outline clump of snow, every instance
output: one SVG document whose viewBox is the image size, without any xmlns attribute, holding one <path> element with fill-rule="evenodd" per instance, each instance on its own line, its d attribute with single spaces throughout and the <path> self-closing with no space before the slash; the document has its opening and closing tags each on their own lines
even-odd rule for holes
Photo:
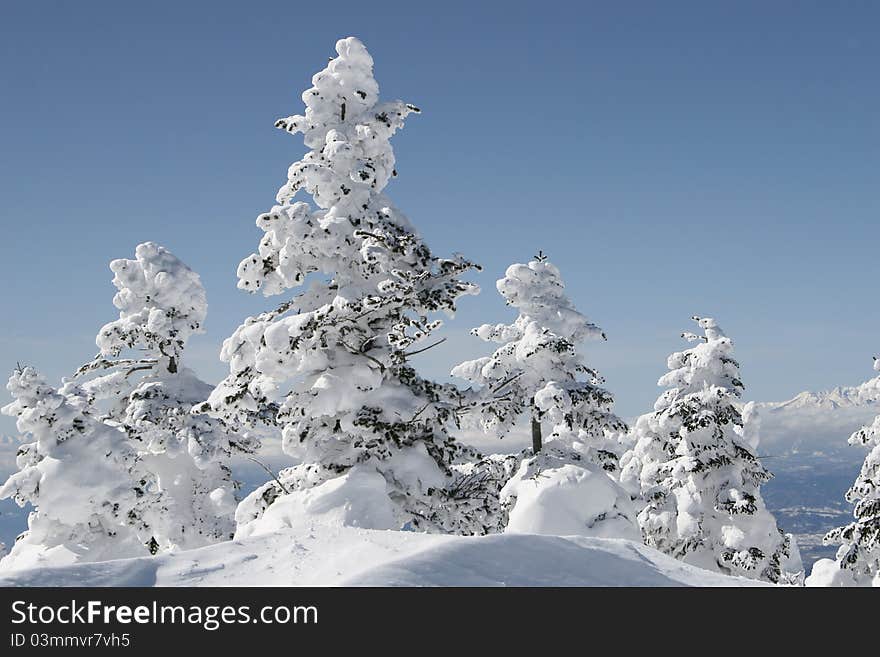
<svg viewBox="0 0 880 657">
<path fill-rule="evenodd" d="M 356 467 L 341 476 L 330 479 L 317 486 L 294 491 L 280 497 L 267 507 L 261 516 L 249 521 L 240 514 L 237 518 L 239 523 L 235 538 L 240 539 L 272 533 L 287 528 L 310 528 L 317 525 L 337 527 L 356 527 L 368 529 L 398 529 L 392 502 L 386 491 L 386 481 L 376 470 Z M 247 508 L 247 503 L 243 503 L 243 510 Z"/>
<path fill-rule="evenodd" d="M 849 569 L 843 568 L 833 559 L 818 559 L 813 565 L 811 573 L 805 580 L 805 586 L 810 587 L 852 587 L 857 585 L 856 580 L 852 573 Z"/>
<path fill-rule="evenodd" d="M 511 506 L 506 532 L 567 536 L 571 535 L 619 538 L 640 541 L 641 537 L 636 520 L 636 513 L 628 493 L 601 468 L 591 463 L 576 465 L 569 463 L 557 463 L 540 456 L 522 461 L 518 471 L 501 491 L 502 499 Z"/>
</svg>

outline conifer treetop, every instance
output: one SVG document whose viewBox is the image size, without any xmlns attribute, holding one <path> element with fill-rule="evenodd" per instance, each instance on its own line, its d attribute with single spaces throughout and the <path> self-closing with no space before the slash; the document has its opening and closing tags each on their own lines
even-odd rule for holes
<svg viewBox="0 0 880 657">
<path fill-rule="evenodd" d="M 258 252 L 244 259 L 238 268 L 239 288 L 271 296 L 301 285 L 308 273 L 317 272 L 335 276 L 340 294 L 353 297 L 358 291 L 346 291 L 352 285 L 367 291 L 386 280 L 387 274 L 430 265 L 431 254 L 418 239 L 410 222 L 382 193 L 391 178 L 396 176 L 394 152 L 389 139 L 402 127 L 407 116 L 420 110 L 402 101 L 379 102 L 378 85 L 372 74 L 373 60 L 360 40 L 350 37 L 336 42 L 337 57 L 312 78 L 313 86 L 302 94 L 306 107 L 304 115 L 294 115 L 278 120 L 275 125 L 293 134 L 302 133 L 309 151 L 289 168 L 288 179 L 276 196 L 277 205 L 257 218 L 257 226 L 265 232 Z M 310 195 L 319 210 L 313 211 L 307 202 L 293 200 L 301 189 Z M 330 301 L 318 288 L 313 306 Z M 394 285 L 394 277 L 385 285 Z"/>
<path fill-rule="evenodd" d="M 119 310 L 119 318 L 107 324 L 99 331 L 96 341 L 102 356 L 118 356 L 123 349 L 139 347 L 147 350 L 153 357 L 165 359 L 169 370 L 175 371 L 186 341 L 193 334 L 203 332 L 202 326 L 207 312 L 206 294 L 198 275 L 164 247 L 152 242 L 147 242 L 136 246 L 135 259 L 119 259 L 111 261 L 110 268 L 114 274 L 113 283 L 118 290 L 112 302 Z"/>
<path fill-rule="evenodd" d="M 526 264 L 516 263 L 508 267 L 503 278 L 497 281 L 496 286 L 506 303 L 519 311 L 519 316 L 513 325 L 482 325 L 473 331 L 480 339 L 501 343 L 522 338 L 532 322 L 543 329 L 575 343 L 591 339 L 605 339 L 605 333 L 576 309 L 566 294 L 560 271 L 541 251 L 537 256 Z"/>
<path fill-rule="evenodd" d="M 700 342 L 690 349 L 673 353 L 668 357 L 667 366 L 670 371 L 659 379 L 658 385 L 669 389 L 657 399 L 655 410 L 666 408 L 675 398 L 714 387 L 722 388 L 738 398 L 744 390 L 740 378 L 738 362 L 732 358 L 733 342 L 725 334 L 713 318 L 693 316 L 692 320 L 703 330 L 703 336 L 687 331 L 680 335 L 690 342 Z"/>
</svg>

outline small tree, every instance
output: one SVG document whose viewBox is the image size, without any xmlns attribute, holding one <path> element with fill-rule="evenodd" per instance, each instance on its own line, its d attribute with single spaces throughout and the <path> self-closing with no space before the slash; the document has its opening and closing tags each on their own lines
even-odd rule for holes
<svg viewBox="0 0 880 657">
<path fill-rule="evenodd" d="M 712 318 L 693 317 L 705 334 L 683 333 L 682 338 L 701 343 L 685 351 L 673 353 L 668 360 L 669 371 L 657 384 L 668 389 L 657 400 L 654 412 L 640 417 L 632 432 L 634 447 L 621 458 L 621 481 L 640 496 L 643 506 L 638 518 L 646 544 L 689 563 L 728 574 L 775 582 L 797 583 L 802 578 L 800 559 L 793 537 L 782 532 L 761 498 L 760 486 L 772 477 L 754 454 L 756 424 L 744 422 L 744 410 L 739 400 L 743 389 L 737 362 L 732 357 L 733 344 Z M 747 420 L 754 416 L 754 405 L 746 409 Z"/>
<path fill-rule="evenodd" d="M 105 399 L 111 403 L 104 417 L 122 427 L 138 457 L 138 470 L 156 485 L 157 500 L 143 514 L 152 534 L 145 540 L 153 553 L 177 548 L 186 549 L 230 538 L 234 530 L 235 488 L 228 462 L 234 448 L 249 449 L 240 437 L 230 434 L 222 421 L 190 411 L 195 403 L 202 401 L 213 389 L 180 363 L 188 337 L 201 331 L 207 310 L 206 294 L 198 275 L 165 248 L 150 242 L 136 246 L 135 259 L 116 259 L 110 265 L 118 291 L 114 298 L 120 317 L 101 328 L 96 340 L 101 353 L 81 368 L 76 379 L 63 388 L 64 393 L 95 413 Z"/>
<path fill-rule="evenodd" d="M 872 423 L 861 428 L 852 434 L 848 442 L 852 445 L 861 445 L 869 450 L 858 476 L 846 495 L 847 501 L 854 504 L 853 522 L 828 532 L 824 538 L 826 544 L 840 544 L 836 557 L 839 568 L 850 573 L 854 584 L 880 586 L 880 414 Z M 874 357 L 874 370 L 880 370 L 880 360 Z"/>
<path fill-rule="evenodd" d="M 32 566 L 44 563 L 58 565 L 80 561 L 95 561 L 144 555 L 148 552 L 141 537 L 150 531 L 145 510 L 157 501 L 146 480 L 132 481 L 131 472 L 136 469 L 137 456 L 123 431 L 90 415 L 46 383 L 31 367 L 16 369 L 6 386 L 15 400 L 2 409 L 4 414 L 15 417 L 19 431 L 32 437 L 34 441 L 19 448 L 17 455 L 18 472 L 12 474 L 0 489 L 0 499 L 12 498 L 20 506 L 31 505 L 35 508 L 28 518 L 28 530 L 21 535 L 4 561 L 19 566 Z"/>
<path fill-rule="evenodd" d="M 615 434 L 626 429 L 624 423 L 612 412 L 613 396 L 601 386 L 602 380 L 596 371 L 586 365 L 577 345 L 584 340 L 605 339 L 604 333 L 575 308 L 566 295 L 559 270 L 541 253 L 527 264 L 512 264 L 497 284 L 498 292 L 520 313 L 513 324 L 482 325 L 471 332 L 485 341 L 502 344 L 492 355 L 462 363 L 452 370 L 452 374 L 482 387 L 483 396 L 478 415 L 483 430 L 503 438 L 524 413 L 530 418 L 534 454 L 546 449 L 576 461 L 585 458 L 609 471 L 616 470 L 618 454 Z M 545 442 L 542 427 L 546 423 L 553 427 Z"/>
<path fill-rule="evenodd" d="M 436 258 L 405 217 L 382 192 L 397 173 L 390 139 L 417 107 L 400 101 L 380 102 L 371 57 L 361 42 L 351 36 L 336 43 L 337 57 L 312 78 L 313 86 L 302 95 L 306 113 L 278 120 L 276 126 L 292 134 L 302 133 L 309 152 L 289 168 L 288 181 L 278 193 L 276 206 L 256 219 L 264 234 L 258 252 L 244 259 L 238 268 L 239 288 L 269 296 L 298 288 L 300 293 L 269 312 L 247 319 L 224 344 L 221 357 L 230 367 L 230 374 L 213 392 L 202 408 L 252 435 L 264 424 L 281 427 L 284 451 L 301 462 L 261 488 L 240 507 L 239 523 L 253 521 L 280 495 L 340 476 L 357 466 L 376 470 L 384 477 L 401 526 L 443 530 L 454 505 L 444 492 L 453 477 L 451 465 L 463 452 L 446 430 L 464 403 L 456 388 L 420 378 L 409 359 L 427 347 L 419 347 L 441 324 L 431 317 L 438 312 L 452 313 L 460 296 L 476 293 L 477 288 L 459 277 L 475 265 L 461 258 Z M 301 190 L 311 196 L 317 208 L 293 199 Z"/>
</svg>

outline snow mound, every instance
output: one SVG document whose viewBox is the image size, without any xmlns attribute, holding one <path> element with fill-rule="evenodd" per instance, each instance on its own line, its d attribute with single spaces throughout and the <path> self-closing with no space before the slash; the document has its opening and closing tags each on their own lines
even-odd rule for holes
<svg viewBox="0 0 880 657">
<path fill-rule="evenodd" d="M 315 487 L 294 491 L 275 500 L 259 518 L 239 526 L 235 538 L 240 539 L 267 534 L 288 528 L 308 528 L 316 526 L 343 527 L 356 527 L 370 529 L 397 529 L 392 503 L 386 492 L 385 478 L 375 470 L 354 468 L 344 475 L 329 480 Z"/>
<path fill-rule="evenodd" d="M 761 582 L 723 576 L 678 561 L 645 546 L 627 540 L 511 534 L 480 537 L 469 537 L 317 526 L 308 531 L 285 530 L 183 552 L 152 557 L 5 572 L 0 578 L 1 586 L 450 586 L 753 586 Z"/>
<path fill-rule="evenodd" d="M 715 574 L 689 566 L 635 542 L 617 539 L 506 534 L 482 537 L 461 537 L 389 563 L 380 565 L 360 575 L 345 579 L 342 584 L 349 586 L 694 586 L 730 586 L 751 585 L 748 581 Z"/>
<path fill-rule="evenodd" d="M 506 533 L 536 534 L 562 536 L 590 536 L 606 538 L 624 538 L 639 542 L 641 538 L 630 496 L 625 490 L 596 465 L 585 463 L 581 465 L 566 464 L 543 468 L 544 463 L 541 456 L 523 461 L 518 471 L 501 491 L 502 500 L 513 504 L 509 517 Z"/>
<path fill-rule="evenodd" d="M 857 585 L 855 579 L 850 570 L 840 568 L 839 564 L 834 560 L 825 558 L 817 560 L 813 565 L 811 573 L 805 580 L 805 586 L 810 587 L 853 587 Z"/>
</svg>

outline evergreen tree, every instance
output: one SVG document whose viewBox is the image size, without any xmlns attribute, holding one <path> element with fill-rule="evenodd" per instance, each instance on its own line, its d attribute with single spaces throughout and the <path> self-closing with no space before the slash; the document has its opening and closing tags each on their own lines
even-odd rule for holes
<svg viewBox="0 0 880 657">
<path fill-rule="evenodd" d="M 116 259 L 110 265 L 118 291 L 114 298 L 120 317 L 102 327 L 96 339 L 101 353 L 79 370 L 76 378 L 61 389 L 72 401 L 98 415 L 120 426 L 127 434 L 132 449 L 138 454 L 138 476 L 151 481 L 158 499 L 143 512 L 151 534 L 145 539 L 152 553 L 174 549 L 187 549 L 231 538 L 234 532 L 235 488 L 228 462 L 234 449 L 250 450 L 244 440 L 230 433 L 222 421 L 191 411 L 194 404 L 203 401 L 213 388 L 180 363 L 188 338 L 201 331 L 207 310 L 206 294 L 198 275 L 165 248 L 150 242 L 136 246 L 135 259 Z"/>
<path fill-rule="evenodd" d="M 584 535 L 630 537 L 638 535 L 630 497 L 613 479 L 620 451 L 619 436 L 627 427 L 612 411 L 613 399 L 595 370 L 586 366 L 577 345 L 584 340 L 606 338 L 600 329 L 576 309 L 566 295 L 559 270 L 540 252 L 529 264 L 512 264 L 497 285 L 498 292 L 520 313 L 513 324 L 482 325 L 471 332 L 485 341 L 501 344 L 492 355 L 460 364 L 451 373 L 480 387 L 469 418 L 476 419 L 485 433 L 503 438 L 524 415 L 531 424 L 532 448 L 515 457 L 494 460 L 496 467 L 483 492 L 493 525 L 508 531 L 542 532 L 552 528 Z M 560 509 L 560 502 L 573 502 L 567 512 Z M 584 507 L 583 499 L 599 496 Z"/>
<path fill-rule="evenodd" d="M 412 356 L 430 346 L 419 347 L 440 325 L 436 312 L 452 313 L 460 296 L 477 292 L 477 287 L 459 278 L 475 265 L 460 257 L 437 258 L 383 191 L 396 172 L 390 138 L 418 108 L 400 101 L 380 102 L 372 59 L 362 43 L 352 36 L 336 43 L 337 56 L 312 79 L 313 86 L 302 95 L 306 113 L 278 120 L 276 126 L 292 134 L 302 133 L 308 153 L 289 168 L 288 179 L 277 195 L 277 205 L 256 219 L 264 234 L 258 252 L 244 259 L 238 268 L 239 288 L 269 296 L 292 290 L 299 291 L 274 310 L 246 320 L 224 344 L 221 357 L 230 366 L 230 373 L 201 408 L 254 436 L 265 425 L 281 427 L 284 451 L 301 462 L 251 495 L 239 509 L 239 524 L 257 518 L 279 495 L 314 486 L 357 467 L 377 470 L 385 479 L 400 525 L 426 529 L 448 529 L 454 505 L 446 493 L 454 477 L 451 466 L 463 453 L 447 430 L 466 403 L 455 387 L 424 380 L 409 363 Z M 311 195 L 315 206 L 294 200 L 299 191 Z"/>
<path fill-rule="evenodd" d="M 612 472 L 617 469 L 618 449 L 617 433 L 626 430 L 625 424 L 612 412 L 613 396 L 601 386 L 602 380 L 597 371 L 584 364 L 584 358 L 577 348 L 580 342 L 592 339 L 606 339 L 604 333 L 575 308 L 566 295 L 560 272 L 542 253 L 527 264 L 512 264 L 497 284 L 498 291 L 519 313 L 513 324 L 482 325 L 471 332 L 485 341 L 501 344 L 492 355 L 461 363 L 451 373 L 481 387 L 483 395 L 477 416 L 484 431 L 504 437 L 522 415 L 527 414 L 531 422 L 534 454 L 547 449 L 568 460 L 593 462 Z M 544 441 L 543 428 L 545 424 L 553 428 Z"/>
<path fill-rule="evenodd" d="M 712 318 L 693 318 L 705 334 L 683 333 L 682 337 L 699 345 L 685 351 L 673 353 L 668 360 L 669 371 L 657 384 L 668 389 L 657 399 L 654 412 L 641 416 L 632 431 L 633 448 L 621 458 L 621 481 L 642 498 L 643 507 L 638 518 L 646 544 L 686 562 L 725 573 L 773 582 L 798 583 L 802 577 L 800 559 L 793 537 L 782 532 L 761 498 L 760 486 L 772 477 L 755 455 L 756 433 L 753 405 L 743 409 L 740 399 L 743 389 L 738 364 L 732 357 L 733 344 Z"/>
<path fill-rule="evenodd" d="M 858 476 L 846 494 L 847 501 L 854 504 L 853 515 L 855 521 L 829 532 L 823 539 L 826 544 L 840 543 L 836 558 L 840 570 L 850 571 L 852 583 L 863 586 L 880 586 L 880 414 L 871 423 L 853 433 L 849 439 L 849 444 L 864 446 L 869 450 Z M 880 370 L 880 360 L 874 358 L 874 370 Z"/>
<path fill-rule="evenodd" d="M 2 409 L 4 414 L 15 417 L 19 431 L 35 439 L 19 448 L 16 461 L 18 468 L 0 488 L 0 499 L 12 498 L 20 507 L 30 503 L 34 508 L 28 519 L 28 530 L 20 536 L 3 562 L 4 566 L 62 565 L 79 561 L 96 561 L 145 555 L 149 552 L 142 537 L 150 532 L 144 514 L 157 496 L 149 491 L 147 480 L 133 481 L 131 475 L 136 468 L 137 456 L 123 431 L 90 415 L 46 383 L 32 367 L 16 369 L 6 386 L 15 400 Z"/>
</svg>

